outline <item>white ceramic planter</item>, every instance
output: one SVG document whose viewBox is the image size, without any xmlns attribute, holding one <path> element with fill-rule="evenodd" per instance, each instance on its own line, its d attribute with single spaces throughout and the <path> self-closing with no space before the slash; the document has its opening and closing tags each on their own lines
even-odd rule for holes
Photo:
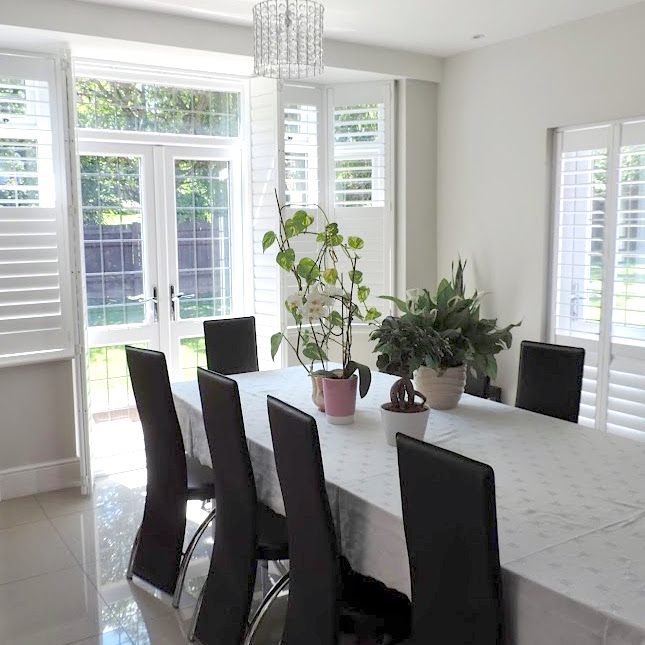
<svg viewBox="0 0 645 645">
<path fill-rule="evenodd" d="M 456 407 L 464 391 L 466 378 L 466 365 L 449 368 L 442 372 L 426 367 L 420 367 L 414 374 L 414 387 L 426 397 L 431 408 L 442 410 L 451 409 Z"/>
<path fill-rule="evenodd" d="M 381 406 L 381 417 L 386 440 L 389 445 L 396 446 L 396 433 L 401 433 L 420 440 L 424 437 L 430 412 L 430 408 L 425 405 L 422 411 L 405 413 L 388 410 L 383 407 L 390 404 L 385 404 Z"/>
</svg>

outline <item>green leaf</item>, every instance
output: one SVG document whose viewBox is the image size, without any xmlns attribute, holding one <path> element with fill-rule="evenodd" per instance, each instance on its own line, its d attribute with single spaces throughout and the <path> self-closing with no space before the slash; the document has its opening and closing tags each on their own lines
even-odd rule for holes
<svg viewBox="0 0 645 645">
<path fill-rule="evenodd" d="M 338 234 L 333 235 L 329 236 L 329 243 L 332 247 L 341 245 L 343 242 L 343 236 Z"/>
<path fill-rule="evenodd" d="M 280 251 L 276 256 L 276 262 L 280 267 L 286 271 L 291 271 L 294 265 L 295 261 L 295 251 L 290 248 L 285 251 Z"/>
<path fill-rule="evenodd" d="M 406 313 L 410 313 L 406 302 L 400 299 L 393 296 L 379 296 L 379 298 L 393 302 L 401 312 Z"/>
<path fill-rule="evenodd" d="M 334 310 L 330 313 L 329 318 L 329 322 L 330 322 L 332 326 L 336 326 L 341 327 L 343 326 L 343 320 L 342 316 L 338 311 Z"/>
<path fill-rule="evenodd" d="M 358 297 L 359 301 L 364 303 L 369 296 L 370 292 L 370 288 L 365 286 L 360 286 L 358 290 Z"/>
<path fill-rule="evenodd" d="M 327 224 L 325 228 L 325 232 L 329 235 L 334 235 L 338 234 L 338 224 L 334 222 Z"/>
<path fill-rule="evenodd" d="M 297 271 L 298 275 L 304 278 L 309 283 L 315 281 L 320 275 L 320 271 L 314 260 L 310 258 L 306 257 L 300 260 L 297 267 Z"/>
<path fill-rule="evenodd" d="M 336 268 L 332 268 L 324 271 L 323 273 L 323 277 L 326 283 L 333 285 L 337 282 L 338 278 L 338 272 Z"/>
<path fill-rule="evenodd" d="M 285 237 L 288 239 L 293 237 L 299 233 L 293 219 L 289 219 L 284 222 Z"/>
<path fill-rule="evenodd" d="M 348 238 L 348 243 L 349 247 L 355 250 L 358 250 L 363 248 L 364 246 L 364 242 L 360 237 L 350 236 Z"/>
<path fill-rule="evenodd" d="M 307 212 L 303 210 L 299 210 L 294 214 L 293 218 L 293 222 L 296 229 L 298 233 L 304 232 L 314 222 L 314 218 L 307 213 Z"/>
<path fill-rule="evenodd" d="M 272 231 L 267 231 L 263 237 L 262 245 L 263 253 L 269 248 L 273 245 L 276 239 L 276 234 Z"/>
<path fill-rule="evenodd" d="M 283 335 L 282 331 L 272 335 L 270 342 L 271 346 L 271 352 L 272 360 L 274 360 L 283 339 Z"/>
<path fill-rule="evenodd" d="M 351 270 L 348 274 L 350 279 L 353 283 L 357 285 L 361 283 L 363 278 L 363 274 L 361 271 L 357 270 Z"/>
<path fill-rule="evenodd" d="M 303 350 L 303 355 L 311 360 L 328 360 L 326 355 L 324 351 L 314 342 L 309 342 Z"/>
<path fill-rule="evenodd" d="M 376 308 L 372 307 L 370 307 L 367 312 L 363 319 L 365 320 L 363 321 L 368 321 L 377 320 L 382 314 Z"/>
<path fill-rule="evenodd" d="M 364 398 L 368 392 L 371 384 L 371 370 L 365 365 L 357 363 L 354 361 L 349 361 L 343 373 L 343 378 L 350 378 L 352 374 L 358 370 L 359 376 L 359 389 L 360 397 Z"/>
<path fill-rule="evenodd" d="M 324 243 L 326 241 L 327 237 L 325 233 L 318 233 L 318 235 L 316 237 L 316 242 L 320 243 Z"/>
</svg>

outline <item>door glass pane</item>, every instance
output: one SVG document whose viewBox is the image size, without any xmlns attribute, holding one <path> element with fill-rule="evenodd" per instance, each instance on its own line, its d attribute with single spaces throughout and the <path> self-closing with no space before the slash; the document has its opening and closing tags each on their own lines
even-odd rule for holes
<svg viewBox="0 0 645 645">
<path fill-rule="evenodd" d="M 88 326 L 93 327 L 143 323 L 145 319 L 145 305 L 136 301 L 144 292 L 142 245 L 141 162 L 140 157 L 118 156 L 111 157 L 83 155 L 81 160 L 82 206 L 83 215 L 88 321 Z"/>
<path fill-rule="evenodd" d="M 132 415 L 136 408 L 128 371 L 125 350 L 125 345 L 112 345 L 110 346 L 93 347 L 89 349 L 89 357 L 88 376 L 92 414 L 95 422 L 99 422 Z M 146 348 L 148 343 L 131 343 L 136 347 Z"/>
<path fill-rule="evenodd" d="M 183 380 L 193 380 L 197 378 L 196 371 L 197 367 L 206 367 L 207 363 L 205 347 L 205 338 L 202 336 L 191 338 L 182 338 L 180 341 L 180 367 Z"/>
<path fill-rule="evenodd" d="M 179 319 L 190 319 L 229 315 L 231 308 L 230 172 L 229 161 L 176 159 L 175 164 L 176 214 L 178 266 L 178 290 L 185 295 L 180 302 Z"/>
</svg>

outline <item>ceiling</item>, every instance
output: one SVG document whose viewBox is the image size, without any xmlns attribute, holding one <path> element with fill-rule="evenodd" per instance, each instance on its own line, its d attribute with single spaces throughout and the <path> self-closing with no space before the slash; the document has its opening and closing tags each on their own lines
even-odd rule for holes
<svg viewBox="0 0 645 645">
<path fill-rule="evenodd" d="M 340 40 L 444 56 L 547 29 L 561 24 L 635 4 L 641 0 L 350 0 L 322 0 L 325 10 L 325 36 Z M 127 7 L 183 15 L 210 20 L 240 24 L 251 24 L 251 8 L 258 0 L 76 0 L 82 2 Z M 474 34 L 485 34 L 485 38 L 473 39 Z"/>
</svg>

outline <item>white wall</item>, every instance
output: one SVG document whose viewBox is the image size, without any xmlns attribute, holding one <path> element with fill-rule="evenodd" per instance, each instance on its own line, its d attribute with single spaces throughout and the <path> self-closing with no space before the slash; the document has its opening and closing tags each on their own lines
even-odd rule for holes
<svg viewBox="0 0 645 645">
<path fill-rule="evenodd" d="M 484 312 L 497 315 L 502 324 L 523 319 L 522 327 L 514 334 L 515 347 L 500 358 L 500 383 L 507 401 L 514 401 L 519 343 L 523 339 L 544 339 L 546 331 L 549 251 L 551 158 L 549 148 L 549 128 L 581 124 L 615 118 L 645 115 L 645 85 L 640 81 L 639 66 L 645 58 L 645 40 L 641 31 L 645 21 L 645 3 L 452 58 L 445 61 L 439 104 L 438 195 L 437 243 L 439 276 L 449 274 L 451 261 L 459 254 L 469 259 L 467 286 L 490 292 Z"/>
<path fill-rule="evenodd" d="M 402 297 L 408 288 L 423 287 L 432 288 L 436 281 L 436 196 L 437 156 L 437 109 L 439 86 L 435 83 L 413 80 L 402 80 L 397 83 L 396 190 L 396 295 Z"/>
<path fill-rule="evenodd" d="M 71 361 L 52 362 L 0 369 L 0 499 L 77 484 L 79 480 L 79 468 L 76 450 L 74 419 L 73 377 Z"/>
</svg>

